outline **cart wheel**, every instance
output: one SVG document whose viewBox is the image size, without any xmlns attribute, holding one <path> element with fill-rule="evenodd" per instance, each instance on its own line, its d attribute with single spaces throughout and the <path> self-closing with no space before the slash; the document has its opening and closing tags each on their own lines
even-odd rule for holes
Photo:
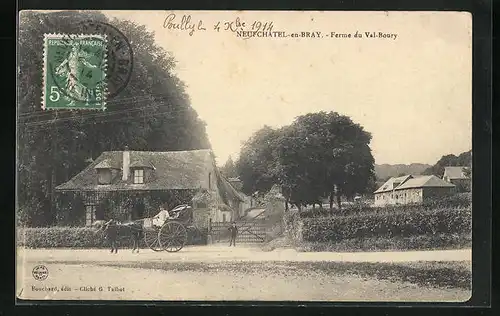
<svg viewBox="0 0 500 316">
<path fill-rule="evenodd" d="M 144 228 L 143 232 L 145 244 L 151 249 L 154 251 L 161 251 L 163 250 L 159 242 L 158 237 L 158 230 L 152 227 L 150 228 Z"/>
<path fill-rule="evenodd" d="M 185 226 L 178 222 L 172 221 L 164 224 L 158 233 L 158 238 L 161 248 L 169 252 L 178 252 L 183 248 L 187 241 L 187 232 Z"/>
</svg>

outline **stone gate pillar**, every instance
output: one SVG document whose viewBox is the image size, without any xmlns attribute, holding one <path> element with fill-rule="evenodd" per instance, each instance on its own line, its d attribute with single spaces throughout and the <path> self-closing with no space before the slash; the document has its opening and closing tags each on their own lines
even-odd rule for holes
<svg viewBox="0 0 500 316">
<path fill-rule="evenodd" d="M 271 240 L 283 234 L 284 232 L 284 223 L 283 221 L 285 209 L 285 199 L 278 187 L 274 186 L 266 196 L 265 198 L 266 202 L 265 214 L 266 222 L 266 239 Z"/>
</svg>

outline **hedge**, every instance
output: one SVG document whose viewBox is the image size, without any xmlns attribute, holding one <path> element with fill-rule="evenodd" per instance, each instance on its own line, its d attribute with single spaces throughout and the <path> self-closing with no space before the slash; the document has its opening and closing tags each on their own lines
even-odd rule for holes
<svg viewBox="0 0 500 316">
<path fill-rule="evenodd" d="M 96 229 L 85 227 L 47 227 L 45 228 L 19 228 L 17 231 L 17 238 L 16 242 L 18 247 L 35 248 L 106 248 L 109 246 L 102 233 L 96 233 Z M 206 244 L 206 234 L 200 234 L 191 229 L 188 232 L 188 244 L 192 245 L 197 244 Z M 132 248 L 132 243 L 130 239 L 124 238 L 119 241 L 119 247 L 126 248 Z M 147 248 L 142 238 L 139 246 L 142 248 Z"/>
<path fill-rule="evenodd" d="M 309 208 L 300 212 L 300 217 L 303 218 L 322 217 L 341 216 L 381 213 L 382 214 L 389 214 L 399 212 L 414 212 L 431 211 L 437 209 L 454 208 L 452 209 L 467 208 L 471 207 L 471 193 L 460 193 L 455 195 L 432 200 L 428 200 L 423 203 L 418 203 L 402 205 L 389 205 L 381 207 L 375 207 L 364 204 L 360 206 L 358 205 L 345 205 L 341 210 L 335 209 L 331 210 L 318 208 L 314 209 Z"/>
<path fill-rule="evenodd" d="M 460 235 L 452 234 L 420 235 L 408 237 L 396 237 L 388 238 L 380 237 L 362 238 L 346 239 L 336 242 L 301 242 L 294 245 L 298 251 L 305 252 L 348 252 L 387 251 L 429 250 L 463 249 L 472 247 L 472 233 Z"/>
<path fill-rule="evenodd" d="M 301 234 L 305 241 L 325 242 L 330 241 L 334 242 L 346 239 L 380 237 L 388 238 L 399 237 L 406 237 L 422 235 L 449 234 L 466 234 L 471 232 L 471 224 L 472 216 L 470 208 L 446 208 L 434 210 L 422 210 L 419 212 L 408 212 L 403 210 L 398 212 L 386 213 L 373 213 L 343 216 L 338 216 L 324 217 L 301 219 L 303 225 Z"/>
</svg>

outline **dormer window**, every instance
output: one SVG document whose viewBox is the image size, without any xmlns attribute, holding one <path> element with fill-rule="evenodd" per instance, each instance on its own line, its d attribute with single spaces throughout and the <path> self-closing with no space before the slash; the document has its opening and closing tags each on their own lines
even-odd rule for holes
<svg viewBox="0 0 500 316">
<path fill-rule="evenodd" d="M 112 162 L 108 159 L 105 159 L 100 162 L 94 167 L 96 169 L 97 173 L 97 180 L 99 185 L 104 185 L 111 184 L 113 176 L 113 172 L 112 171 L 117 169 Z"/>
<path fill-rule="evenodd" d="M 143 184 L 144 182 L 144 170 L 142 169 L 135 169 L 134 172 L 134 184 Z"/>
<path fill-rule="evenodd" d="M 99 169 L 98 172 L 98 183 L 101 185 L 110 184 L 111 182 L 111 178 L 112 174 L 110 169 Z"/>
</svg>

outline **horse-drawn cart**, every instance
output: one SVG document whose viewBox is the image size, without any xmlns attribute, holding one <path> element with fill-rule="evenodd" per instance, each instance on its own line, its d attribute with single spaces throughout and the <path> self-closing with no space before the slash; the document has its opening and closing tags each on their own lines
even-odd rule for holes
<svg viewBox="0 0 500 316">
<path fill-rule="evenodd" d="M 171 217 L 164 219 L 161 218 L 160 214 L 152 218 L 144 219 L 143 228 L 144 241 L 149 248 L 156 251 L 178 252 L 185 246 L 188 240 L 188 233 L 187 226 L 191 224 L 192 220 L 192 215 L 190 207 L 186 205 L 180 205 L 169 212 Z"/>
<path fill-rule="evenodd" d="M 188 240 L 188 229 L 198 230 L 193 224 L 193 215 L 191 207 L 187 205 L 180 205 L 169 211 L 163 210 L 154 217 L 141 219 L 128 222 L 121 222 L 114 220 L 110 220 L 104 223 L 100 223 L 98 231 L 102 231 L 105 235 L 111 245 L 111 247 L 117 251 L 117 241 L 130 238 L 133 243 L 133 251 L 139 249 L 139 239 L 143 236 L 146 245 L 152 250 L 157 251 L 178 252 L 185 246 Z"/>
<path fill-rule="evenodd" d="M 176 221 L 171 221 L 169 220 L 160 227 L 153 225 L 148 227 L 146 226 L 143 228 L 144 240 L 147 246 L 154 251 L 158 251 L 177 252 L 181 250 L 187 242 L 187 230 L 185 226 L 181 223 Z"/>
</svg>

